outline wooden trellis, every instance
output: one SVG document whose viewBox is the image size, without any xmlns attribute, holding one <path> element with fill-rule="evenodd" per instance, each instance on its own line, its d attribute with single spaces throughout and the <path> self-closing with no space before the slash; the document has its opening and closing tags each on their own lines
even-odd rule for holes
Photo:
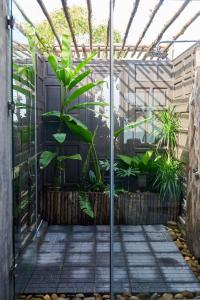
<svg viewBox="0 0 200 300">
<path fill-rule="evenodd" d="M 140 0 L 135 0 L 133 4 L 133 8 L 131 12 L 130 16 L 128 20 L 124 36 L 121 44 L 114 45 L 115 58 L 126 58 L 139 59 L 143 53 L 144 54 L 142 58 L 144 60 L 149 59 L 153 59 L 155 55 L 151 52 L 160 42 L 164 34 L 173 23 L 178 19 L 181 14 L 191 1 L 192 0 L 184 0 L 182 4 L 179 8 L 158 34 L 155 40 L 149 45 L 142 45 L 141 43 L 147 33 L 150 29 L 153 21 L 160 8 L 166 0 L 158 0 L 158 2 L 153 9 L 150 16 L 148 21 L 145 25 L 141 34 L 135 45 L 131 45 L 126 43 L 129 33 L 132 24 L 134 19 L 137 14 L 138 8 L 141 4 Z M 74 31 L 68 6 L 67 0 L 60 0 L 63 8 L 63 12 L 65 16 L 69 29 L 71 36 L 73 42 L 72 51 L 74 58 L 79 58 L 86 57 L 88 53 L 93 51 L 97 51 L 97 58 L 108 58 L 109 50 L 109 33 L 110 27 L 108 18 L 107 33 L 107 37 L 106 41 L 104 45 L 100 44 L 93 44 L 92 23 L 92 0 L 86 0 L 86 3 L 88 14 L 89 44 L 79 45 Z M 43 0 L 36 0 L 45 16 L 54 35 L 57 45 L 54 46 L 58 52 L 58 46 L 61 50 L 61 42 L 51 18 L 46 7 L 45 6 Z M 181 29 L 172 39 L 174 41 L 178 39 L 186 30 L 200 15 L 200 10 L 187 21 Z M 26 15 L 23 10 L 16 2 L 16 0 L 14 0 L 16 5 L 26 20 L 30 25 L 34 25 L 31 21 Z M 173 43 L 174 42 L 170 42 L 166 47 L 162 47 L 159 49 L 163 52 L 167 52 Z M 44 46 L 43 43 L 42 38 L 36 30 L 36 36 L 39 42 Z M 115 0 L 114 5 L 115 7 Z"/>
</svg>

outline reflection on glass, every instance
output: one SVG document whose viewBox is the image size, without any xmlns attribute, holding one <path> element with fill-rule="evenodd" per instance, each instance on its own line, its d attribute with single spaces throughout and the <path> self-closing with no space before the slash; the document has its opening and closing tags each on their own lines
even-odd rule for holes
<svg viewBox="0 0 200 300">
<path fill-rule="evenodd" d="M 36 133 L 35 129 L 36 111 L 35 82 L 35 60 L 34 37 L 34 28 L 29 30 L 29 34 L 25 34 L 26 23 L 17 8 L 13 5 L 13 14 L 16 21 L 16 25 L 13 31 L 12 49 L 13 49 L 12 57 L 13 63 L 13 102 L 15 105 L 15 109 L 13 115 L 13 183 L 14 219 L 15 237 L 14 241 L 15 247 L 15 258 L 18 265 L 16 280 L 16 288 L 22 288 L 22 286 L 28 278 L 28 275 L 25 281 L 24 278 L 25 267 L 21 263 L 20 258 L 25 248 L 30 242 L 36 231 L 36 166 L 35 143 L 35 137 Z M 30 252 L 29 263 L 33 263 L 34 259 L 33 253 Z"/>
</svg>

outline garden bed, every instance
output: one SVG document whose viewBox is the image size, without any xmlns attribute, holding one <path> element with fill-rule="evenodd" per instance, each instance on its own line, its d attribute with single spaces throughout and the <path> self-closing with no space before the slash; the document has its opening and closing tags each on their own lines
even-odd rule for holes
<svg viewBox="0 0 200 300">
<path fill-rule="evenodd" d="M 50 224 L 77 225 L 88 225 L 90 224 L 105 225 L 109 224 L 110 215 L 109 212 L 109 197 L 106 193 L 94 192 L 89 192 L 88 195 L 89 199 L 94 211 L 94 218 L 89 218 L 86 214 L 81 211 L 79 201 L 79 194 L 75 191 L 52 191 L 48 190 L 41 193 L 41 202 L 40 210 L 42 218 Z M 168 221 L 176 221 L 179 215 L 180 209 L 180 203 L 176 201 L 163 201 L 157 193 L 125 193 L 115 198 L 115 225 L 140 225 L 167 224 Z"/>
</svg>

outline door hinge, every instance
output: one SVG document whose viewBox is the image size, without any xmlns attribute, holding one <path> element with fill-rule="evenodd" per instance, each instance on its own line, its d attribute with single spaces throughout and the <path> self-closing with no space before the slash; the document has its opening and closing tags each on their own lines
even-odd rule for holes
<svg viewBox="0 0 200 300">
<path fill-rule="evenodd" d="M 15 103 L 13 102 L 8 102 L 8 111 L 9 115 L 11 112 L 13 114 L 15 111 Z"/>
<path fill-rule="evenodd" d="M 7 16 L 7 28 L 12 30 L 14 28 L 15 20 L 13 16 Z"/>
</svg>

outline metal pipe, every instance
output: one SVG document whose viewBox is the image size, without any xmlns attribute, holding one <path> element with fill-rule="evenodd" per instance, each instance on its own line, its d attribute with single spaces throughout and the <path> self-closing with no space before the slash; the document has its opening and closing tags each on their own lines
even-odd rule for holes
<svg viewBox="0 0 200 300">
<path fill-rule="evenodd" d="M 113 270 L 114 264 L 113 266 L 114 244 L 114 170 L 113 172 L 114 166 L 114 65 L 113 58 L 114 60 L 113 37 L 113 14 L 114 4 L 113 0 L 110 0 L 110 21 L 109 19 L 110 25 L 109 35 L 110 41 L 110 292 L 111 300 L 114 300 L 114 288 L 113 283 L 114 285 L 113 276 Z"/>
</svg>

